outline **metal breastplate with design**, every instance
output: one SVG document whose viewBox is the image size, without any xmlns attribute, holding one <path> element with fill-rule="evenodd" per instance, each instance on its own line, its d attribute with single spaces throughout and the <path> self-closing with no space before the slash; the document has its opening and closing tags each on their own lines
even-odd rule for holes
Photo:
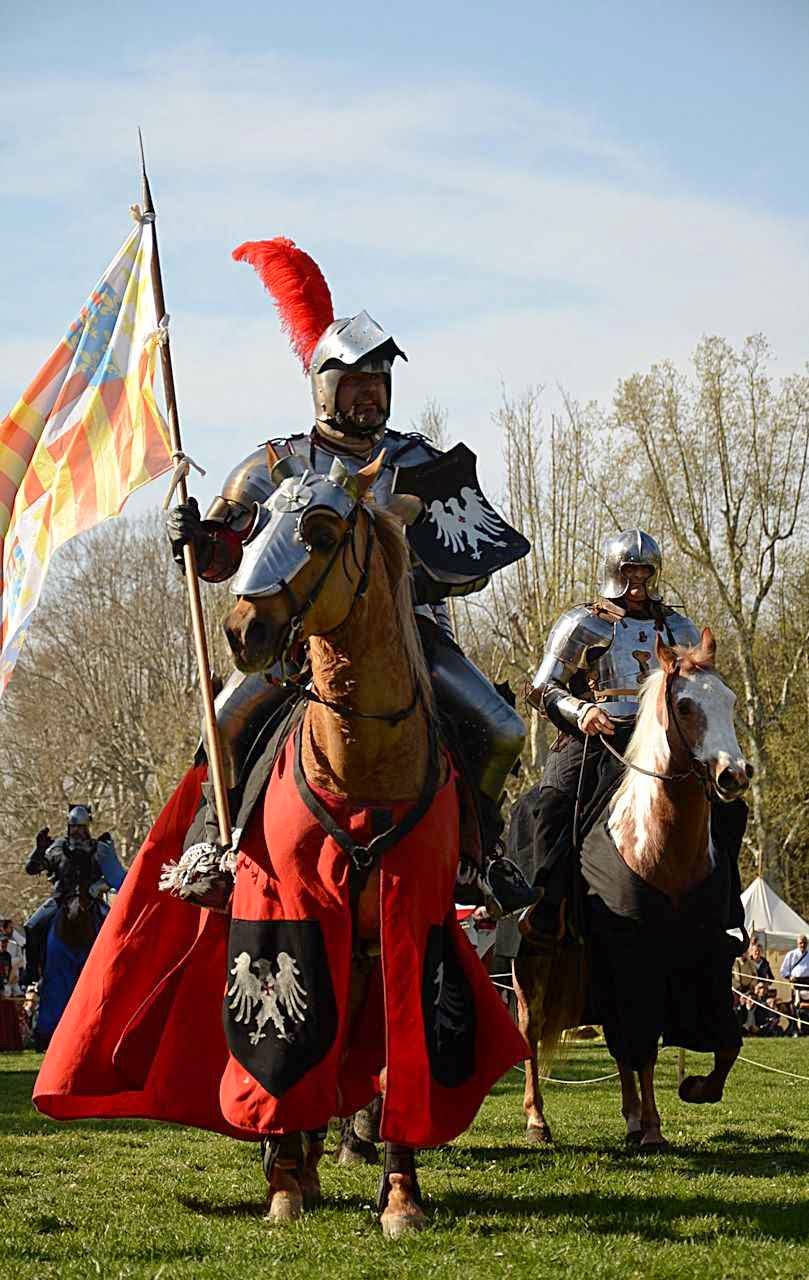
<svg viewBox="0 0 809 1280">
<path fill-rule="evenodd" d="M 654 620 L 626 617 L 614 624 L 614 638 L 608 649 L 599 656 L 590 670 L 590 681 L 596 699 L 613 718 L 634 718 L 637 712 L 640 687 L 648 674 L 659 666 L 656 654 L 656 633 Z"/>
</svg>

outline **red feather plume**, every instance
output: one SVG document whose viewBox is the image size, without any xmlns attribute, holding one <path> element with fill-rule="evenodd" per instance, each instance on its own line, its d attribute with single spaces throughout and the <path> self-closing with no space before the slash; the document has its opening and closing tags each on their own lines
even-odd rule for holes
<svg viewBox="0 0 809 1280">
<path fill-rule="evenodd" d="M 244 243 L 232 252 L 235 261 L 247 261 L 252 265 L 275 302 L 281 318 L 282 326 L 307 373 L 317 341 L 334 318 L 333 304 L 328 286 L 317 264 L 288 238 L 278 237 L 271 240 Z"/>
</svg>

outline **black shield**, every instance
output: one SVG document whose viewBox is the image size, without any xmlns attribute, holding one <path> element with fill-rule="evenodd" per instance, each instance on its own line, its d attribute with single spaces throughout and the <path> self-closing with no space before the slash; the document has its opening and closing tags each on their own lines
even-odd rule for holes
<svg viewBox="0 0 809 1280">
<path fill-rule="evenodd" d="M 408 542 L 425 569 L 438 580 L 453 584 L 467 583 L 492 574 L 526 555 L 530 548 L 528 541 L 498 514 L 482 493 L 476 474 L 476 455 L 462 443 L 435 459 L 413 467 L 396 467 L 392 488 L 394 494 L 413 494 L 422 499 L 425 505 L 424 515 L 417 523 L 406 528 Z"/>
<path fill-rule="evenodd" d="M 422 1008 L 431 1073 L 442 1086 L 450 1088 L 459 1086 L 473 1075 L 475 1068 L 475 1042 L 476 1020 L 473 992 L 457 958 L 454 940 L 445 925 L 431 927 L 427 940 L 422 981 Z"/>
<path fill-rule="evenodd" d="M 233 919 L 230 930 L 227 986 L 223 1009 L 225 1033 L 230 1052 L 272 1096 L 279 1097 L 325 1057 L 334 1042 L 338 1021 L 336 1004 L 321 927 L 317 921 L 250 921 Z"/>
</svg>

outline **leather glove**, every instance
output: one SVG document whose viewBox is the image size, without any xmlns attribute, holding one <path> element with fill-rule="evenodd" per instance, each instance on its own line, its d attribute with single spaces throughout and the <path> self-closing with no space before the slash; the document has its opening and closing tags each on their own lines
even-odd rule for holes
<svg viewBox="0 0 809 1280">
<path fill-rule="evenodd" d="M 41 855 L 45 853 L 50 846 L 52 842 L 48 827 L 46 826 L 36 833 L 36 852 Z"/>
<path fill-rule="evenodd" d="M 166 517 L 166 528 L 174 560 L 184 568 L 183 546 L 192 544 L 197 552 L 207 541 L 200 514 L 199 506 L 196 499 L 191 496 L 186 503 L 177 505 L 170 510 Z"/>
</svg>

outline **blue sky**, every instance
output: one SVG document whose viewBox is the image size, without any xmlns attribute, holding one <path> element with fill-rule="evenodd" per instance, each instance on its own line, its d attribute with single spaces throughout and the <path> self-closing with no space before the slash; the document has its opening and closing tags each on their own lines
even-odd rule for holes
<svg viewBox="0 0 809 1280">
<path fill-rule="evenodd" d="M 230 249 L 243 240 L 288 234 L 320 261 L 340 314 L 366 308 L 394 332 L 411 359 L 396 379 L 394 421 L 405 429 L 430 396 L 447 407 L 452 434 L 476 448 L 491 491 L 499 482 L 499 449 L 489 422 L 503 383 L 514 393 L 543 383 L 551 409 L 562 384 L 575 399 L 609 401 L 619 378 L 668 356 L 684 366 L 701 333 L 768 333 L 781 373 L 803 366 L 809 347 L 809 193 L 806 126 L 809 71 L 809 6 L 801 0 L 754 3 L 542 3 L 368 5 L 193 5 L 39 4 L 30 17 L 6 1 L 0 9 L 0 138 L 5 188 L 0 210 L 5 321 L 0 332 L 0 412 L 10 405 L 42 363 L 128 231 L 128 206 L 136 196 L 135 126 L 143 125 L 156 200 L 186 447 L 211 471 L 198 492 L 207 499 L 231 464 L 263 437 L 309 426 L 308 390 L 278 329 L 271 305 L 248 267 L 230 262 Z"/>
</svg>

